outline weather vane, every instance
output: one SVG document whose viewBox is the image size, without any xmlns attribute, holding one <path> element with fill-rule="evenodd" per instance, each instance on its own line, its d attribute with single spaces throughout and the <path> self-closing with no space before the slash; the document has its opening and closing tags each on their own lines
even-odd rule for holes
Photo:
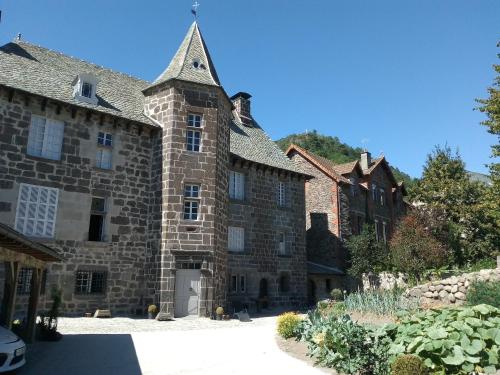
<svg viewBox="0 0 500 375">
<path fill-rule="evenodd" d="M 197 18 L 197 10 L 200 5 L 196 0 L 195 2 L 192 6 L 191 12 L 194 16 L 196 20 Z"/>
</svg>

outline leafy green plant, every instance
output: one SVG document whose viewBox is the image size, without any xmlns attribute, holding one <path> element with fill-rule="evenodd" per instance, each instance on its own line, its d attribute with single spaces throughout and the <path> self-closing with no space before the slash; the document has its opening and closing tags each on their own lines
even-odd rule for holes
<svg viewBox="0 0 500 375">
<path fill-rule="evenodd" d="M 277 331 L 280 336 L 286 339 L 294 337 L 298 334 L 298 328 L 301 321 L 301 317 L 295 313 L 291 312 L 287 312 L 279 316 L 277 322 Z"/>
<path fill-rule="evenodd" d="M 343 292 L 339 289 L 335 288 L 330 291 L 330 297 L 335 301 L 340 301 L 344 299 L 344 297 Z"/>
<path fill-rule="evenodd" d="M 391 375 L 427 375 L 428 371 L 421 358 L 417 356 L 409 354 L 398 356 L 391 366 Z"/>
<path fill-rule="evenodd" d="M 53 286 L 51 292 L 51 296 L 53 301 L 51 307 L 46 316 L 44 313 L 40 313 L 40 318 L 37 324 L 37 336 L 38 340 L 53 341 L 61 340 L 62 336 L 58 331 L 57 333 L 58 318 L 60 315 L 60 306 L 62 302 L 62 291 Z"/>
<path fill-rule="evenodd" d="M 418 308 L 418 301 L 403 298 L 403 294 L 404 290 L 399 288 L 388 289 L 390 290 L 372 289 L 351 293 L 343 300 L 348 311 L 357 311 L 365 313 L 373 313 L 379 315 L 393 315 L 402 310 L 407 310 L 412 311 Z"/>
<path fill-rule="evenodd" d="M 475 281 L 469 288 L 467 295 L 467 301 L 469 305 L 488 304 L 498 308 L 500 308 L 500 281 L 488 282 L 481 282 Z"/>
<path fill-rule="evenodd" d="M 471 307 L 451 308 L 440 310 L 429 310 L 403 316 L 398 324 L 385 325 L 383 329 L 393 341 L 389 351 L 391 363 L 401 354 L 414 354 L 424 359 L 424 364 L 435 373 L 442 374 L 466 374 L 474 371 L 479 372 L 494 373 L 499 366 L 500 330 L 500 310 L 492 306 L 483 304 Z"/>
<path fill-rule="evenodd" d="M 149 305 L 147 310 L 148 312 L 148 313 L 152 314 L 156 314 L 158 310 L 157 306 L 153 304 Z"/>
<path fill-rule="evenodd" d="M 364 274 L 370 273 L 374 273 L 382 271 L 387 267 L 388 253 L 386 248 L 383 242 L 377 240 L 373 224 L 364 224 L 361 232 L 359 235 L 351 236 L 346 242 L 346 248 L 348 249 L 350 258 L 350 266 L 348 270 L 349 274 L 356 277 L 360 277 Z"/>
<path fill-rule="evenodd" d="M 300 334 L 299 338 L 308 343 L 308 355 L 315 358 L 318 364 L 333 368 L 341 373 L 352 374 L 357 373 L 364 374 L 385 375 L 389 373 L 388 361 L 388 348 L 391 342 L 384 331 L 373 331 L 351 320 L 348 315 L 339 316 L 329 315 L 324 316 L 317 310 L 309 313 L 307 318 L 300 325 L 298 330 Z"/>
</svg>

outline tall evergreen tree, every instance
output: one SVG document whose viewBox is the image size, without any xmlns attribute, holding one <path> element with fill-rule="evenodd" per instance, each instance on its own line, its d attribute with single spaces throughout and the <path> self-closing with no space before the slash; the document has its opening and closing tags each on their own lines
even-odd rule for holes
<svg viewBox="0 0 500 375">
<path fill-rule="evenodd" d="M 415 200 L 421 204 L 420 209 L 429 218 L 428 222 L 432 233 L 453 250 L 454 259 L 455 263 L 460 265 L 473 263 L 486 257 L 490 257 L 497 246 L 498 232 L 491 217 L 484 210 L 485 200 L 491 189 L 480 183 L 470 181 L 465 169 L 465 165 L 457 151 L 454 155 L 449 147 L 438 147 L 428 155 L 421 180 L 417 184 L 415 191 Z"/>
</svg>

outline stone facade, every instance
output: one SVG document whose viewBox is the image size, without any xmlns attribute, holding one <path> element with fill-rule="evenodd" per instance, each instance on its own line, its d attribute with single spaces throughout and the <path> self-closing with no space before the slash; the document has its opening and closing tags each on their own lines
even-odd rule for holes
<svg viewBox="0 0 500 375">
<path fill-rule="evenodd" d="M 201 274 L 195 288 L 196 315 L 205 316 L 213 314 L 217 306 L 232 309 L 262 305 L 274 306 L 306 303 L 306 269 L 304 184 L 306 177 L 273 143 L 251 117 L 249 95 L 237 96 L 233 103 L 220 85 L 205 44 L 195 22 L 191 28 L 168 69 L 152 84 L 26 43 L 12 43 L 0 48 L 0 68 L 13 70 L 12 74 L 20 74 L 17 81 L 0 82 L 0 222 L 15 228 L 22 184 L 57 189 L 54 235 L 35 239 L 58 250 L 65 257 L 63 262 L 49 266 L 40 309 L 50 308 L 50 290 L 53 286 L 62 289 L 62 311 L 69 315 L 110 308 L 113 314 L 142 314 L 149 303 L 159 304 L 162 318 L 175 316 L 176 312 L 179 275 L 192 270 Z M 28 139 L 33 120 L 36 116 L 57 121 L 64 127 L 60 159 L 56 160 L 28 155 Z M 55 66 L 68 68 L 52 84 L 60 89 L 47 92 L 46 96 L 37 93 L 37 79 L 24 81 L 34 60 L 40 64 L 37 71 L 50 75 Z M 92 103 L 80 102 L 71 95 L 74 75 L 97 76 L 97 96 Z M 93 197 L 105 199 L 102 239 L 89 241 Z M 242 171 L 246 176 L 244 201 L 229 201 L 228 175 L 231 170 Z M 103 132 L 112 135 L 112 146 L 105 146 L 111 156 L 111 166 L 107 169 L 97 167 L 98 135 Z M 188 152 L 188 117 L 193 114 L 200 115 L 201 149 Z M 243 227 L 245 231 L 245 247 L 242 253 L 228 253 L 228 229 L 230 225 Z M 185 219 L 186 185 L 199 186 L 198 211 L 195 218 Z M 94 281 L 88 283 L 88 294 L 78 290 L 77 273 L 97 273 L 102 286 L 98 292 L 92 292 Z M 234 275 L 245 276 L 244 285 L 235 292 L 230 283 Z M 280 181 L 285 187 L 286 205 L 277 204 L 277 191 Z M 278 253 L 278 237 L 284 234 L 286 254 Z M 233 138 L 237 133 L 246 135 L 236 143 Z M 27 71 L 17 72 L 25 63 Z M 235 116 L 243 123 L 236 126 Z M 252 146 L 261 151 L 251 153 Z"/>
<path fill-rule="evenodd" d="M 434 281 L 414 287 L 406 291 L 407 298 L 417 298 L 421 304 L 431 304 L 436 303 L 453 304 L 457 305 L 465 303 L 467 292 L 471 284 L 476 281 L 480 281 L 493 282 L 500 281 L 500 268 L 494 269 L 487 269 L 476 272 L 463 274 L 460 276 L 454 276 L 445 279 Z"/>
<path fill-rule="evenodd" d="M 306 269 L 304 203 L 304 182 L 303 178 L 262 168 L 257 165 L 233 158 L 231 169 L 245 174 L 245 200 L 231 199 L 229 206 L 229 226 L 244 227 L 245 235 L 244 251 L 240 252 L 230 252 L 228 257 L 229 277 L 244 276 L 247 284 L 245 290 L 230 291 L 229 298 L 235 308 L 240 305 L 252 307 L 261 299 L 267 297 L 270 306 L 286 306 L 292 304 L 304 303 L 306 299 Z M 277 187 L 279 180 L 286 185 L 284 206 L 278 206 Z M 285 253 L 279 254 L 279 233 L 284 233 Z M 268 286 L 266 296 L 262 295 L 261 282 Z"/>
<path fill-rule="evenodd" d="M 63 289 L 63 310 L 69 312 L 88 311 L 111 306 L 117 313 L 129 313 L 143 307 L 148 299 L 145 284 L 145 260 L 149 251 L 146 232 L 150 207 L 151 144 L 158 132 L 141 124 L 120 123 L 108 116 L 101 116 L 84 111 L 73 111 L 69 108 L 40 98 L 17 92 L 11 97 L 9 91 L 1 88 L 0 95 L 0 199 L 3 208 L 0 214 L 0 222 L 14 226 L 20 183 L 56 188 L 60 191 L 54 240 L 39 239 L 44 243 L 59 250 L 64 256 L 65 262 L 49 265 L 46 290 L 55 284 Z M 51 160 L 27 155 L 27 142 L 31 116 L 35 114 L 64 121 L 64 139 L 60 160 Z M 107 293 L 105 297 L 98 295 L 85 296 L 74 293 L 75 272 L 81 269 L 98 270 L 107 272 Z M 92 197 L 105 198 L 107 203 L 105 222 L 105 242 L 87 242 Z M 113 170 L 106 170 L 95 167 L 95 155 L 97 147 L 97 135 L 98 131 L 108 131 L 114 135 L 113 156 Z M 49 300 L 50 293 L 44 293 Z"/>
<path fill-rule="evenodd" d="M 215 305 L 224 304 L 226 289 L 226 272 L 228 181 L 227 167 L 229 163 L 229 124 L 231 113 L 231 103 L 219 88 L 192 84 L 179 81 L 171 81 L 149 89 L 146 93 L 145 111 L 163 127 L 162 150 L 162 204 L 160 272 L 160 311 L 173 316 L 175 281 L 175 273 L 181 262 L 202 263 L 200 314 L 205 315 L 212 312 Z M 183 208 L 184 186 L 188 183 L 200 185 L 200 206 L 199 221 L 183 220 Z M 185 145 L 187 126 L 187 119 L 189 113 L 202 114 L 202 152 L 187 151 Z"/>
<path fill-rule="evenodd" d="M 403 201 L 404 187 L 396 182 L 384 157 L 373 161 L 368 152 L 363 153 L 359 161 L 337 165 L 296 145 L 291 145 L 286 153 L 304 173 L 315 177 L 306 183 L 306 207 L 307 253 L 310 268 L 308 286 L 310 302 L 325 297 L 324 286 L 328 288 L 355 289 L 367 283 L 362 280 L 353 280 L 346 277 L 340 282 L 340 276 L 345 274 L 348 255 L 344 245 L 344 240 L 361 232 L 362 227 L 366 222 L 375 225 L 379 241 L 388 241 L 392 232 L 395 221 L 405 213 L 406 205 Z M 396 281 L 387 281 L 390 285 Z M 375 186 L 375 194 L 371 191 Z"/>
</svg>

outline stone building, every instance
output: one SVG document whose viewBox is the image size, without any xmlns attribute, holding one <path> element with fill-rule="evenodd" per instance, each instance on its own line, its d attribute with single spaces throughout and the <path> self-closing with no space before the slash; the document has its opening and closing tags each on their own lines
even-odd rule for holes
<svg viewBox="0 0 500 375">
<path fill-rule="evenodd" d="M 395 180 L 385 156 L 373 160 L 369 152 L 363 152 L 358 160 L 342 164 L 336 164 L 329 160 L 306 150 L 297 145 L 291 144 L 286 153 L 305 173 L 315 177 L 306 182 L 306 220 L 307 234 L 308 280 L 309 296 L 311 300 L 326 297 L 331 289 L 337 287 L 343 288 L 347 287 L 345 276 L 346 258 L 346 251 L 343 245 L 343 240 L 354 234 L 359 234 L 364 224 L 369 223 L 375 227 L 377 240 L 387 242 L 399 217 L 406 213 L 406 203 L 402 200 L 406 193 L 404 184 Z"/>
<path fill-rule="evenodd" d="M 302 303 L 306 300 L 306 261 L 304 185 L 308 177 L 273 143 L 253 118 L 250 109 L 250 95 L 242 92 L 230 97 L 224 92 L 197 23 L 193 23 L 174 57 L 164 72 L 152 83 L 19 40 L 0 46 L 0 222 L 59 250 L 65 261 L 47 267 L 44 302 L 50 303 L 49 287 L 55 286 L 63 290 L 63 311 L 67 314 L 80 314 L 107 307 L 115 314 L 142 313 L 149 302 L 160 305 L 160 316 L 211 315 L 219 304 L 228 310 L 259 305 L 275 306 Z M 19 278 L 19 294 L 29 291 L 30 269 L 22 269 Z"/>
</svg>

